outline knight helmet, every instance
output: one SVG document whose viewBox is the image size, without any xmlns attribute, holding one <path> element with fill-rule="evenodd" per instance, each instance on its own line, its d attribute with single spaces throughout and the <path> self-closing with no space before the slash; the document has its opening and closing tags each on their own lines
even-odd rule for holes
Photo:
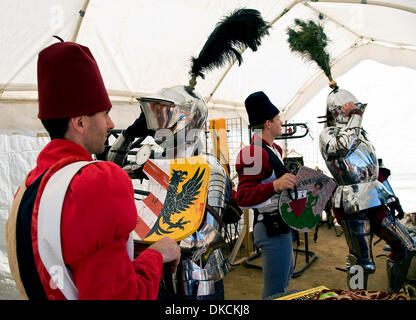
<svg viewBox="0 0 416 320">
<path fill-rule="evenodd" d="M 358 107 L 359 107 L 361 112 L 363 113 L 367 104 L 363 104 L 359 102 L 357 98 L 350 92 L 341 88 L 340 90 L 338 86 L 337 85 L 329 94 L 327 98 L 327 109 L 326 114 L 327 122 L 327 126 L 345 126 L 349 120 L 349 116 L 348 116 L 341 112 L 341 106 L 348 102 L 352 102 Z"/>
</svg>

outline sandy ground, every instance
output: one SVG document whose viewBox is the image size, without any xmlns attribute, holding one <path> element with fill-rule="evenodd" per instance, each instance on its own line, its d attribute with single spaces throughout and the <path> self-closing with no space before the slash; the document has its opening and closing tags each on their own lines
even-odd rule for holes
<svg viewBox="0 0 416 320">
<path fill-rule="evenodd" d="M 297 277 L 291 279 L 288 290 L 305 290 L 323 285 L 330 289 L 343 289 L 348 290 L 345 272 L 337 270 L 336 268 L 345 269 L 345 261 L 348 250 L 344 235 L 338 237 L 333 227 L 329 229 L 326 224 L 319 227 L 317 241 L 313 242 L 313 234 L 309 232 L 308 237 L 309 250 L 317 255 L 317 259 Z M 242 262 L 238 265 L 233 267 L 224 280 L 225 294 L 225 300 L 260 300 L 262 294 L 263 282 L 262 273 L 260 269 L 245 266 Z M 383 250 L 385 242 L 382 240 L 374 246 L 374 243 L 379 239 L 376 235 L 373 240 L 373 254 L 376 264 L 376 272 L 369 277 L 368 284 L 368 290 L 386 291 L 387 287 L 386 260 L 388 252 Z M 303 268 L 306 264 L 305 253 L 297 253 L 295 272 Z M 416 258 L 414 260 L 409 271 L 409 276 L 415 273 Z M 261 256 L 249 262 L 249 263 L 261 266 Z M 338 234 L 342 233 L 341 227 L 337 227 Z M 305 249 L 302 243 L 299 249 Z M 303 233 L 299 239 L 304 239 Z M 384 255 L 377 258 L 375 258 L 380 255 Z M 296 248 L 296 241 L 294 245 Z"/>
</svg>

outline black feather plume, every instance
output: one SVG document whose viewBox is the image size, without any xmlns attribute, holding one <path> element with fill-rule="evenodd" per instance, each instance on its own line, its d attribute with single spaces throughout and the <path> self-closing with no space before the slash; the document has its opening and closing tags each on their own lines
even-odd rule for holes
<svg viewBox="0 0 416 320">
<path fill-rule="evenodd" d="M 318 24 L 311 20 L 306 22 L 299 19 L 295 19 L 295 28 L 288 28 L 287 30 L 289 47 L 292 52 L 296 53 L 306 61 L 309 62 L 315 61 L 332 83 L 333 81 L 330 66 L 330 57 L 326 50 L 327 45 L 329 41 L 325 33 L 322 25 Z"/>
<path fill-rule="evenodd" d="M 269 34 L 269 25 L 263 20 L 259 11 L 252 9 L 237 9 L 228 16 L 224 17 L 217 25 L 207 40 L 204 46 L 197 57 L 192 57 L 190 74 L 194 79 L 199 76 L 204 79 L 206 71 L 209 71 L 215 68 L 224 66 L 228 62 L 232 62 L 235 58 L 240 66 L 243 60 L 240 52 L 248 47 L 255 52 L 260 45 L 262 37 Z"/>
</svg>

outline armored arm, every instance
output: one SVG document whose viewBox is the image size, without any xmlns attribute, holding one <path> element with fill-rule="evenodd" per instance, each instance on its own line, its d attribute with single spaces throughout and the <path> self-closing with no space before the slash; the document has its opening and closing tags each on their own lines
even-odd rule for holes
<svg viewBox="0 0 416 320">
<path fill-rule="evenodd" d="M 212 251 L 225 245 L 225 241 L 220 233 L 220 228 L 222 223 L 221 218 L 226 205 L 227 174 L 224 169 L 216 158 L 209 154 L 203 154 L 204 157 L 210 167 L 210 177 L 208 190 L 207 205 L 209 206 L 207 214 L 198 232 L 184 240 L 181 241 L 180 246 L 183 250 L 183 252 L 191 253 L 193 257 L 194 262 L 198 262 L 201 257 L 205 263 Z"/>
<path fill-rule="evenodd" d="M 136 119 L 134 123 L 124 130 L 122 132 L 112 146 L 109 151 L 107 155 L 107 160 L 115 163 L 119 165 L 119 166 L 123 166 L 125 160 L 127 156 L 128 151 L 130 150 L 135 139 L 140 137 L 144 138 L 148 136 L 154 136 L 155 132 L 153 130 L 149 130 L 146 123 L 146 119 L 143 111 L 137 119 Z"/>
<path fill-rule="evenodd" d="M 330 160 L 334 158 L 343 158 L 350 152 L 358 145 L 360 141 L 360 137 L 362 130 L 362 118 L 361 114 L 353 113 L 350 118 L 347 125 L 343 127 L 332 126 L 324 129 L 320 135 L 320 147 L 322 156 L 326 160 Z"/>
<path fill-rule="evenodd" d="M 129 151 L 133 141 L 124 136 L 124 131 L 123 131 L 116 140 L 111 147 L 107 155 L 107 160 L 115 163 L 120 166 L 123 166 L 123 164 L 127 156 L 128 151 Z"/>
</svg>

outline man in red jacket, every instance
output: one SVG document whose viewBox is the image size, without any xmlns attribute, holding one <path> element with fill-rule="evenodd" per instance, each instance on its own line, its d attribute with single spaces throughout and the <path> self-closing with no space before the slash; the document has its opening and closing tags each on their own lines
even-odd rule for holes
<svg viewBox="0 0 416 320">
<path fill-rule="evenodd" d="M 150 246 L 134 259 L 131 233 L 135 228 L 137 216 L 132 183 L 127 174 L 115 163 L 103 161 L 93 162 L 92 154 L 102 153 L 108 130 L 115 127 L 108 113 L 112 107 L 96 62 L 88 48 L 72 42 L 60 42 L 50 46 L 40 52 L 38 62 L 38 75 L 39 117 L 52 139 L 39 154 L 36 167 L 32 170 L 16 196 L 7 226 L 7 240 L 9 260 L 12 274 L 23 297 L 36 300 L 49 299 L 157 299 L 163 264 L 171 261 L 174 272 L 180 258 L 180 249 L 174 240 L 166 237 Z"/>
</svg>

